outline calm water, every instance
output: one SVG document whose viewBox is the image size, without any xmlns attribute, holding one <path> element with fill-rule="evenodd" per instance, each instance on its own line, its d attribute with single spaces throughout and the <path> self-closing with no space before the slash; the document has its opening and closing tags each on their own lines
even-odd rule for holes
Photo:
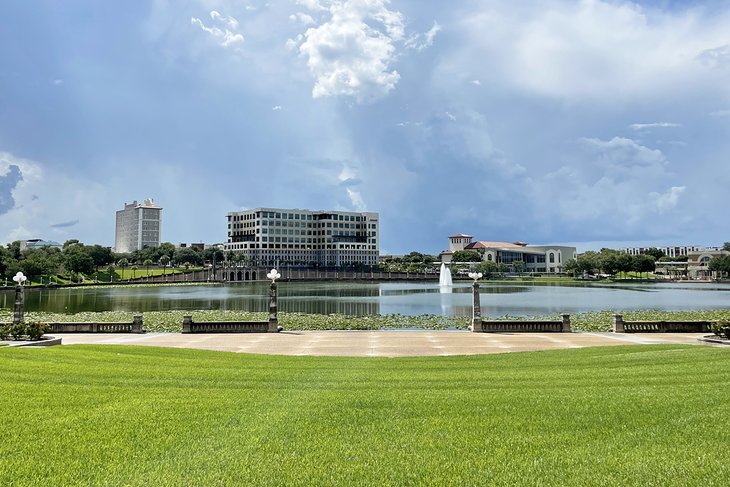
<svg viewBox="0 0 730 487">
<path fill-rule="evenodd" d="M 567 285 L 499 284 L 481 284 L 481 302 L 484 316 L 516 315 L 538 315 L 603 310 L 657 309 L 670 310 L 730 308 L 730 284 L 696 283 L 618 284 L 585 283 Z M 340 313 L 354 315 L 398 313 L 408 315 L 428 314 L 466 316 L 471 315 L 471 284 L 457 282 L 450 293 L 441 293 L 437 284 L 402 282 L 398 283 L 284 282 L 279 284 L 279 306 L 282 311 L 325 314 Z M 268 285 L 264 282 L 214 286 L 123 287 L 90 289 L 79 288 L 32 291 L 26 291 L 26 310 L 33 311 L 68 312 L 116 310 L 133 312 L 206 309 L 264 311 L 268 310 Z M 5 292 L 0 295 L 0 308 L 13 308 L 13 292 Z"/>
</svg>

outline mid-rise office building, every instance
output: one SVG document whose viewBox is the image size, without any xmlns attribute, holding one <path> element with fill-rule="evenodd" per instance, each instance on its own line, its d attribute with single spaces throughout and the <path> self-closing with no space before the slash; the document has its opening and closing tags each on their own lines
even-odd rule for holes
<svg viewBox="0 0 730 487">
<path fill-rule="evenodd" d="M 666 257 L 675 258 L 681 256 L 687 256 L 691 253 L 710 251 L 717 251 L 722 249 L 719 247 L 710 247 L 691 245 L 686 245 L 682 246 L 676 246 L 654 247 L 649 246 L 645 247 L 634 247 L 621 249 L 625 252 L 632 256 L 644 254 L 648 249 L 655 248 L 662 251 Z"/>
<path fill-rule="evenodd" d="M 129 204 L 125 203 L 123 209 L 116 211 L 115 253 L 127 253 L 147 247 L 156 247 L 160 245 L 161 237 L 162 208 L 154 203 L 153 198 L 147 198 L 140 205 L 136 200 Z"/>
<path fill-rule="evenodd" d="M 239 253 L 252 264 L 271 266 L 286 265 L 337 267 L 356 265 L 377 265 L 379 253 L 379 213 L 371 212 L 314 211 L 303 209 L 257 208 L 255 209 L 228 213 L 228 236 L 225 250 Z"/>
</svg>

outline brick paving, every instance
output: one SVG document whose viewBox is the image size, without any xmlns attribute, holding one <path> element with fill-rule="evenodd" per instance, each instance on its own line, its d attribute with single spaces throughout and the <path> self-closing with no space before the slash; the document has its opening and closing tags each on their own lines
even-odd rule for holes
<svg viewBox="0 0 730 487">
<path fill-rule="evenodd" d="M 121 334 L 53 334 L 62 337 L 63 345 L 82 344 L 103 344 L 136 345 L 199 349 L 245 353 L 287 355 L 383 357 L 469 355 L 499 353 L 638 344 L 703 344 L 697 339 L 707 334 L 653 333 L 649 334 L 577 333 L 502 333 L 472 333 L 464 331 L 286 331 L 276 334 L 193 334 L 149 333 L 141 335 Z"/>
</svg>

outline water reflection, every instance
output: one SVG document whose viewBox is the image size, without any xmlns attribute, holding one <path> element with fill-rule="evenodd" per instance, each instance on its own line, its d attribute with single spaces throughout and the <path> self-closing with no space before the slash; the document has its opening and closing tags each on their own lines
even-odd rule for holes
<svg viewBox="0 0 730 487">
<path fill-rule="evenodd" d="M 481 307 L 485 316 L 522 315 L 541 315 L 598 310 L 663 309 L 670 310 L 728 308 L 729 284 L 673 283 L 638 284 L 570 283 L 566 285 L 555 283 L 540 285 L 529 283 L 481 283 Z M 430 314 L 471 316 L 471 285 L 467 283 L 454 283 L 450 293 L 441 293 L 437 283 L 390 282 L 384 283 L 331 282 L 284 282 L 279 285 L 280 307 L 281 311 L 321 314 L 341 313 L 355 315 L 400 313 L 409 315 Z M 41 290 L 29 289 L 26 293 L 26 308 L 30 311 L 43 311 L 67 313 L 112 310 L 135 312 L 209 309 L 254 311 L 263 312 L 268 309 L 268 283 L 247 283 L 231 285 L 142 287 L 45 289 Z M 14 291 L 0 292 L 0 307 L 12 310 Z"/>
</svg>

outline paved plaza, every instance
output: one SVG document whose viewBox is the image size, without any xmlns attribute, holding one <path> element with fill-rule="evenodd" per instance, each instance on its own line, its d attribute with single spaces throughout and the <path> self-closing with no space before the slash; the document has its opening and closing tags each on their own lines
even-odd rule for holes
<svg viewBox="0 0 730 487">
<path fill-rule="evenodd" d="M 697 339 L 707 334 L 653 333 L 649 334 L 577 333 L 514 333 L 472 333 L 464 331 L 286 331 L 275 334 L 194 334 L 148 333 L 140 335 L 118 334 L 53 334 L 62 337 L 63 345 L 80 344 L 104 344 L 153 346 L 198 349 L 244 353 L 283 355 L 340 356 L 375 356 L 384 357 L 469 355 L 622 345 L 639 344 L 702 344 Z"/>
</svg>

